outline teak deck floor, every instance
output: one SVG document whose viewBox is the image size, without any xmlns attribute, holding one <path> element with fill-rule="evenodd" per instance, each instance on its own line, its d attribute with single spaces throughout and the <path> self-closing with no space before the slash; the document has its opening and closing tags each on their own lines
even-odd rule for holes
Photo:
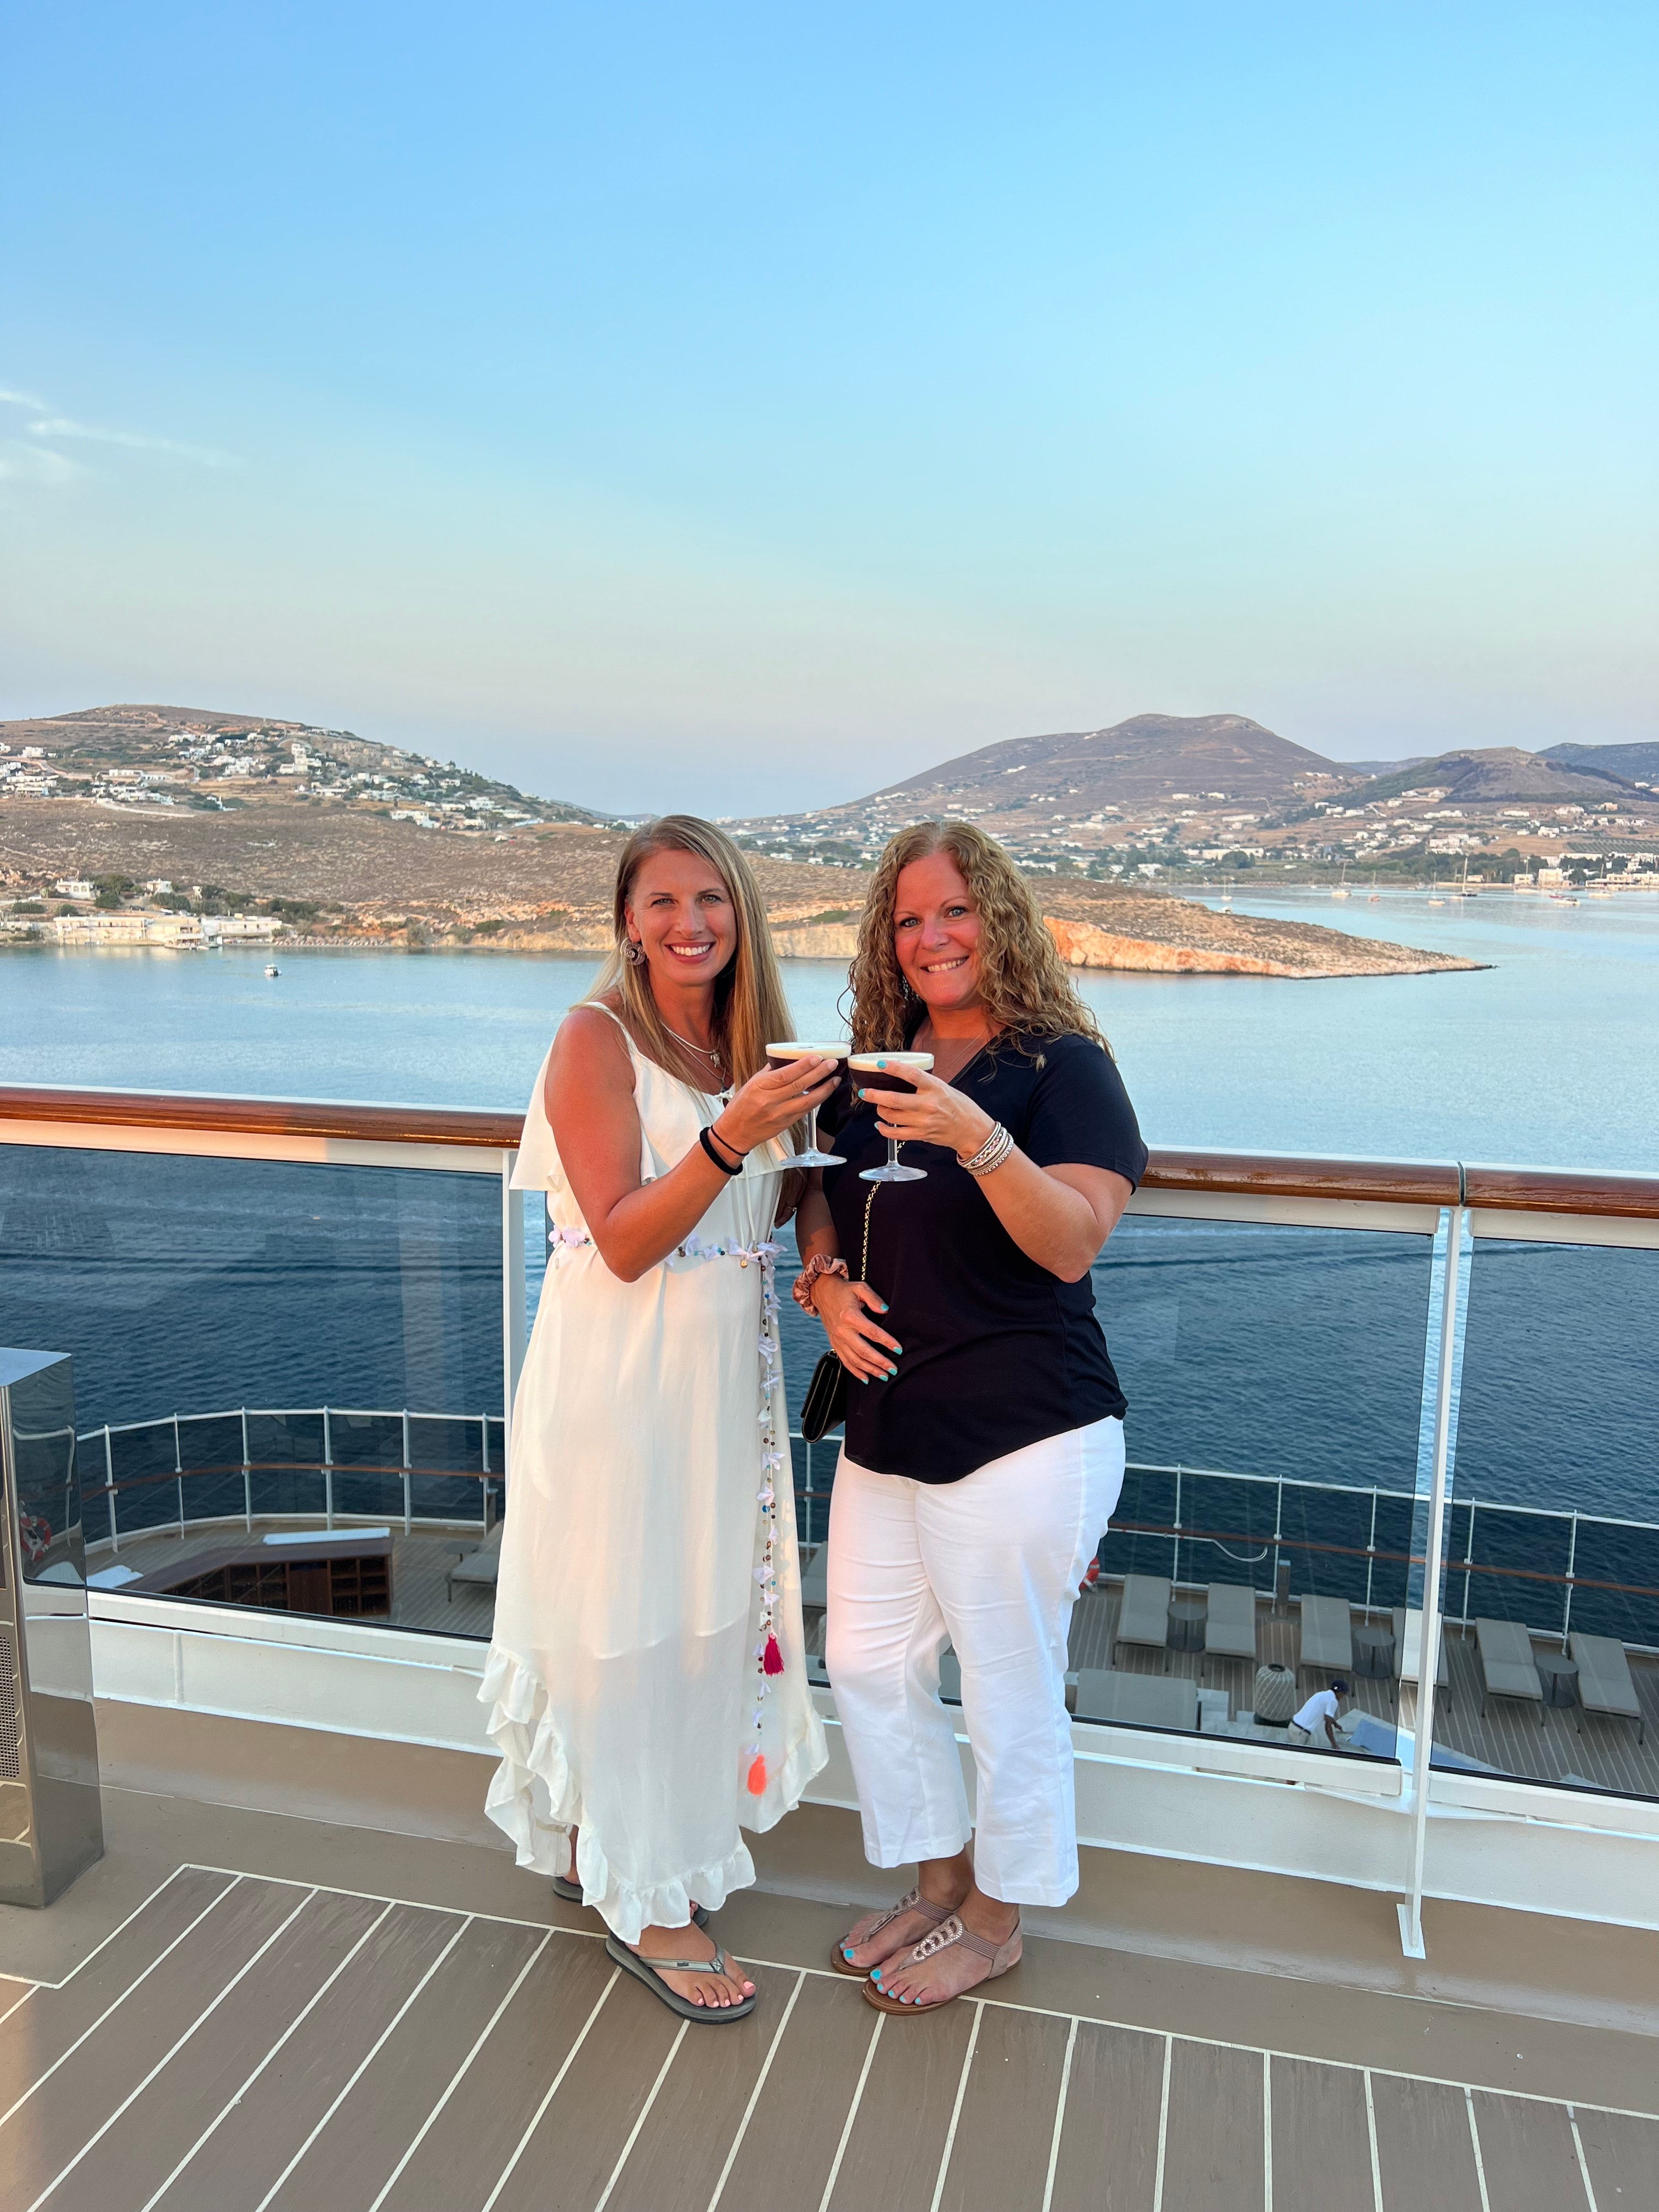
<svg viewBox="0 0 1659 2212">
<path fill-rule="evenodd" d="M 928 2019 L 884 2020 L 830 1971 L 751 1962 L 763 2001 L 750 2020 L 720 2027 L 683 2025 L 611 1964 L 596 1934 L 186 1864 L 173 1874 L 58 1986 L 0 1984 L 0 2203 L 21 2212 L 837 2212 L 903 2206 L 926 2212 L 1650 2212 L 1659 2199 L 1659 2119 L 1147 2030 L 1021 2005 L 1018 1969 L 987 2002 L 962 2002 Z"/>
</svg>

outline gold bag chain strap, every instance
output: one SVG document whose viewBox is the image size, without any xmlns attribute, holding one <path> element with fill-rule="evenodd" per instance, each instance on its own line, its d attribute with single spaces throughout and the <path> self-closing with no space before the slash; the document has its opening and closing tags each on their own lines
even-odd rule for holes
<svg viewBox="0 0 1659 2212">
<path fill-rule="evenodd" d="M 880 1186 L 873 1182 L 869 1185 L 864 1223 L 860 1279 L 868 1283 L 868 1256 L 871 1217 L 874 1199 Z"/>
</svg>

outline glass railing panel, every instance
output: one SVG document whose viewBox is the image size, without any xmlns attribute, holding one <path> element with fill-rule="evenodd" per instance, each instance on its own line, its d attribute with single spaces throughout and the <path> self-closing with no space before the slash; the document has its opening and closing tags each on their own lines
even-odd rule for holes
<svg viewBox="0 0 1659 2212">
<path fill-rule="evenodd" d="M 1436 1759 L 1503 1777 L 1653 1797 L 1659 1793 L 1659 1250 L 1478 1238 L 1469 1270 L 1454 1490 L 1446 1546 L 1447 1693 L 1436 1704 Z"/>
<path fill-rule="evenodd" d="M 503 1464 L 501 1195 L 495 1175 L 0 1146 L 0 1340 L 73 1354 L 93 1576 L 107 1588 L 167 1589 L 204 1553 L 258 1552 L 258 1597 L 236 1595 L 253 1571 L 234 1559 L 216 1566 L 222 1602 L 273 1603 L 270 1555 L 298 1561 L 290 1540 L 353 1528 L 385 1528 L 387 1556 L 374 1568 L 391 1595 L 376 1599 L 368 1567 L 279 1574 L 291 1610 L 337 1612 L 403 1626 L 488 1634 L 494 1596 L 487 1577 L 451 1592 L 448 1573 L 500 1517 Z M 526 1289 L 533 1293 L 541 1259 L 526 1249 Z"/>
</svg>

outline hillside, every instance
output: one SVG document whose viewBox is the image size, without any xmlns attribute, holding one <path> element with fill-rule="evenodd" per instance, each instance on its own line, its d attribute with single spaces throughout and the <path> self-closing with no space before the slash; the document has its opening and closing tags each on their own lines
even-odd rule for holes
<svg viewBox="0 0 1659 2212">
<path fill-rule="evenodd" d="M 1344 790 L 1357 780 L 1354 771 L 1281 738 L 1246 716 L 1227 714 L 1188 718 L 1146 713 L 1109 727 L 1015 738 L 984 746 L 858 799 L 791 817 L 759 817 L 742 826 L 763 840 L 783 830 L 818 842 L 843 842 L 850 849 L 866 850 L 905 822 L 939 815 L 971 819 L 1016 845 L 1072 835 L 1084 849 L 1110 841 L 1103 834 L 1115 819 L 1178 809 L 1198 827 L 1221 823 L 1226 809 L 1249 808 L 1247 823 Z"/>
<path fill-rule="evenodd" d="M 1508 747 L 1453 752 L 1422 761 L 1361 786 L 1352 796 L 1356 803 L 1370 803 L 1438 787 L 1453 805 L 1532 800 L 1545 802 L 1581 799 L 1604 801 L 1626 794 L 1635 797 L 1625 780 L 1607 769 Z"/>
<path fill-rule="evenodd" d="M 210 813 L 302 799 L 358 812 L 410 809 L 434 816 L 433 827 L 456 830 L 514 827 L 548 821 L 594 823 L 605 818 L 568 802 L 530 798 L 511 785 L 412 751 L 361 738 L 352 732 L 255 715 L 154 705 L 119 704 L 0 724 L 0 792 L 14 782 L 51 787 L 28 794 L 89 797 L 106 805 L 186 807 Z"/>
<path fill-rule="evenodd" d="M 1540 757 L 1583 769 L 1611 774 L 1639 786 L 1659 787 L 1659 741 L 1620 744 L 1594 745 L 1565 743 L 1547 749 Z"/>
</svg>

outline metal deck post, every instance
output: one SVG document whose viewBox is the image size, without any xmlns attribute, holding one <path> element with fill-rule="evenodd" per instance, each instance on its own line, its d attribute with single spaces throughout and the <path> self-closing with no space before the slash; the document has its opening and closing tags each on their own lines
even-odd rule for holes
<svg viewBox="0 0 1659 2212">
<path fill-rule="evenodd" d="M 1460 1291 L 1468 1235 L 1467 1212 L 1461 1205 L 1442 1210 L 1434 1254 L 1441 1272 L 1435 1364 L 1431 1480 L 1424 1561 L 1421 1634 L 1412 1774 L 1409 1893 L 1398 1908 L 1402 1948 L 1407 1957 L 1425 1957 L 1421 1917 L 1433 1735 L 1434 1707 L 1442 1623 L 1442 1554 L 1457 1386 L 1461 1370 Z M 1431 1328 L 1437 1318 L 1431 1304 Z"/>
</svg>

